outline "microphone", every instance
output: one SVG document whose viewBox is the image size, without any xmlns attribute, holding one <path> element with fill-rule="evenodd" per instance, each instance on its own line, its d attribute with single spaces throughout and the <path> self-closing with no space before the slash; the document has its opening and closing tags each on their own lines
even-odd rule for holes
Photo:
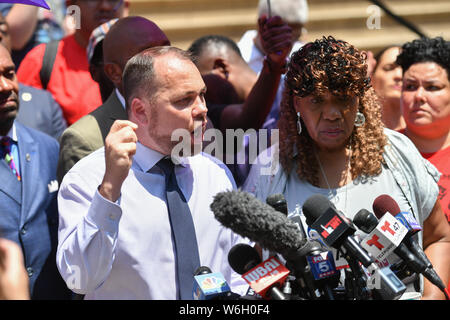
<svg viewBox="0 0 450 320">
<path fill-rule="evenodd" d="M 388 212 L 403 224 L 409 231 L 409 237 L 422 230 L 421 227 L 414 217 L 412 213 L 406 212 L 402 212 L 396 201 L 390 196 L 385 194 L 379 196 L 375 199 L 372 207 L 374 211 L 375 216 L 379 219 L 387 212 Z"/>
<path fill-rule="evenodd" d="M 313 294 L 310 288 L 320 288 L 323 293 L 327 295 L 330 300 L 335 300 L 331 290 L 332 289 L 337 287 L 339 283 L 340 273 L 337 272 L 333 255 L 331 251 L 324 251 L 317 241 L 308 241 L 307 245 L 304 246 L 301 251 L 297 252 L 300 259 L 295 259 L 295 264 L 300 264 L 302 267 L 300 272 L 299 265 L 297 267 L 293 266 L 289 269 L 297 269 L 297 274 L 302 274 L 302 279 L 305 283 L 302 288 L 308 287 L 310 289 L 303 292 L 303 296 L 311 296 Z M 287 217 L 288 213 L 287 203 L 283 194 L 279 193 L 271 195 L 266 198 L 266 203 L 279 212 L 283 213 Z M 304 238 L 307 239 L 303 224 L 299 215 L 295 215 L 289 219 L 298 226 L 299 231 Z M 293 261 L 288 261 L 286 265 L 289 268 Z M 306 261 L 298 261 L 300 260 L 304 260 L 306 257 Z"/>
<path fill-rule="evenodd" d="M 303 206 L 303 212 L 306 218 L 306 223 L 318 232 L 328 247 L 334 247 L 338 249 L 343 246 L 349 253 L 363 264 L 367 268 L 372 265 L 374 261 L 352 236 L 357 231 L 350 220 L 338 212 L 333 204 L 325 196 L 318 194 L 308 197 Z"/>
<path fill-rule="evenodd" d="M 379 260 L 387 256 L 393 252 L 402 259 L 409 269 L 416 273 L 427 273 L 427 266 L 410 251 L 405 244 L 401 242 L 408 232 L 408 230 L 398 221 L 392 215 L 384 215 L 377 224 L 377 218 L 371 213 L 363 209 L 356 214 L 353 221 L 361 230 L 364 229 L 369 231 L 367 237 L 363 240 L 362 245 L 368 252 L 372 254 Z M 373 216 L 370 218 L 366 218 L 366 216 Z"/>
<path fill-rule="evenodd" d="M 312 252 L 311 247 L 317 246 L 322 247 L 316 242 L 307 241 L 299 232 L 298 226 L 289 219 L 283 214 L 275 210 L 270 206 L 260 201 L 250 194 L 246 192 L 238 190 L 229 191 L 218 193 L 211 204 L 211 208 L 217 220 L 226 227 L 231 229 L 238 234 L 251 240 L 258 243 L 262 247 L 270 251 L 280 253 L 287 261 L 288 268 L 292 270 L 297 279 L 304 292 L 308 292 L 310 298 L 316 299 L 313 277 L 310 269 L 307 265 L 306 256 Z"/>
<path fill-rule="evenodd" d="M 425 270 L 423 272 L 419 272 L 442 291 L 446 294 L 446 287 L 442 280 L 434 269 L 430 261 L 416 240 L 412 236 L 422 229 L 412 214 L 407 212 L 402 212 L 399 206 L 395 200 L 387 194 L 384 194 L 377 197 L 374 201 L 373 208 L 375 215 L 379 218 L 384 217 L 386 212 L 388 212 L 408 228 L 409 232 L 405 238 L 404 243 L 409 250 L 418 258 L 420 259 L 425 266 Z"/>
<path fill-rule="evenodd" d="M 271 257 L 261 263 L 260 260 L 259 255 L 255 249 L 248 245 L 243 244 L 234 246 L 228 253 L 228 260 L 234 271 L 242 275 L 243 278 L 257 294 L 265 299 L 282 300 L 287 300 L 287 299 L 280 289 L 286 281 L 290 273 L 288 269 L 282 265 L 280 261 L 274 257 Z"/>
<path fill-rule="evenodd" d="M 228 260 L 229 264 L 235 272 L 242 275 L 260 263 L 261 263 L 261 259 L 256 249 L 249 245 L 241 243 L 242 244 L 237 244 L 233 246 L 230 250 L 228 254 Z"/>
<path fill-rule="evenodd" d="M 374 213 L 379 220 L 387 211 L 393 216 L 399 220 L 407 229 L 408 227 L 409 232 L 405 241 L 405 245 L 425 263 L 426 263 L 429 268 L 432 268 L 432 265 L 428 258 L 425 254 L 416 240 L 412 236 L 416 233 L 422 229 L 415 219 L 411 213 L 401 211 L 397 203 L 393 198 L 388 195 L 384 194 L 377 197 L 374 201 L 373 205 L 373 209 Z"/>
<path fill-rule="evenodd" d="M 352 270 L 356 275 L 355 279 L 361 291 L 363 298 L 367 298 L 367 292 L 362 284 L 361 279 L 367 280 L 359 265 L 355 260 L 361 262 L 372 274 L 369 280 L 374 278 L 380 286 L 375 287 L 376 293 L 383 299 L 398 299 L 406 289 L 405 285 L 401 282 L 389 268 L 380 268 L 376 265 L 374 260 L 359 244 L 353 237 L 356 229 L 351 221 L 342 214 L 338 212 L 333 204 L 324 195 L 316 194 L 307 199 L 303 206 L 303 211 L 308 225 L 317 231 L 328 246 L 337 248 L 344 247 Z"/>
<path fill-rule="evenodd" d="M 361 243 L 362 247 L 375 257 L 379 261 L 381 261 L 393 252 L 397 254 L 401 258 L 411 264 L 415 264 L 414 269 L 418 270 L 421 262 L 412 254 L 402 242 L 408 231 L 402 224 L 393 217 L 389 215 L 385 215 L 378 221 L 374 215 L 365 209 L 361 209 L 355 216 L 353 220 L 354 224 L 358 226 L 361 230 L 369 231 L 368 234 Z M 369 216 L 372 218 L 366 218 L 362 219 L 361 216 L 365 217 Z M 422 265 L 425 269 L 426 265 Z"/>
<path fill-rule="evenodd" d="M 279 212 L 283 214 L 287 217 L 288 216 L 288 212 L 287 203 L 285 198 L 283 194 L 279 193 L 277 194 L 269 195 L 266 199 L 266 203 Z M 305 228 L 304 230 L 303 224 L 299 215 L 295 215 L 289 218 L 289 219 L 297 225 L 302 237 L 306 239 L 307 238 Z"/>
<path fill-rule="evenodd" d="M 278 193 L 278 194 L 269 195 L 266 199 L 266 203 L 279 212 L 283 214 L 287 217 L 288 215 L 287 203 L 285 199 L 283 194 Z"/>
<path fill-rule="evenodd" d="M 257 243 L 262 247 L 270 251 L 281 253 L 282 255 L 287 256 L 291 253 L 296 251 L 306 243 L 306 239 L 299 235 L 297 225 L 292 222 L 285 216 L 268 205 L 260 201 L 250 194 L 246 192 L 238 190 L 217 193 L 213 201 L 210 206 L 217 220 L 224 226 L 232 230 L 236 233 Z"/>
<path fill-rule="evenodd" d="M 194 277 L 193 296 L 194 300 L 231 300 L 235 298 L 240 295 L 232 293 L 230 288 L 227 282 L 224 277 L 221 273 L 213 273 L 209 267 L 204 266 L 200 266 L 194 273 Z"/>
</svg>

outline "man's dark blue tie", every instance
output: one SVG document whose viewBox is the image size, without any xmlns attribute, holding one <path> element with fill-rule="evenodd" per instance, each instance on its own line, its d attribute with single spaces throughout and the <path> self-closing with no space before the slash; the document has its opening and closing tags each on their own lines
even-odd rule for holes
<svg viewBox="0 0 450 320">
<path fill-rule="evenodd" d="M 186 200 L 181 191 L 177 183 L 174 171 L 174 164 L 170 158 L 164 158 L 155 165 L 164 172 L 166 185 L 167 204 L 169 213 L 169 217 L 173 236 L 175 243 L 177 274 L 179 289 L 179 298 L 183 300 L 193 300 L 192 292 L 195 270 L 200 266 L 200 262 L 194 225 L 191 213 Z"/>
</svg>

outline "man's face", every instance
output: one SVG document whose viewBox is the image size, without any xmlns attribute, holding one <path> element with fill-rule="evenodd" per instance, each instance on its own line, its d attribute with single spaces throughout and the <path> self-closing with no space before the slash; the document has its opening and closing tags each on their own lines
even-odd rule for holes
<svg viewBox="0 0 450 320">
<path fill-rule="evenodd" d="M 8 51 L 4 46 L 0 45 L 0 134 L 5 136 L 10 129 L 18 111 L 19 105 L 19 100 L 18 96 L 19 88 L 18 82 L 15 71 L 15 66 Z"/>
<path fill-rule="evenodd" d="M 181 59 L 172 54 L 166 54 L 155 59 L 154 65 L 155 71 L 155 77 L 154 84 L 157 89 L 147 101 L 146 109 L 147 121 L 146 125 L 148 136 L 150 141 L 148 146 L 164 154 L 171 154 L 172 150 L 181 140 L 171 141 L 173 132 L 178 129 L 183 129 L 185 133 L 189 136 L 191 151 L 195 143 L 203 139 L 203 134 L 206 128 L 206 116 L 207 110 L 204 97 L 206 91 L 206 87 L 198 70 L 192 62 L 185 59 Z M 199 133 L 199 137 L 194 135 L 194 131 Z"/>
<path fill-rule="evenodd" d="M 11 50 L 11 39 L 9 31 L 9 27 L 4 17 L 0 13 L 0 43 L 4 46 L 9 50 Z"/>
<path fill-rule="evenodd" d="M 73 5 L 77 5 L 80 9 L 81 16 L 80 23 L 80 30 L 84 35 L 85 33 L 87 40 L 91 33 L 95 28 L 104 23 L 114 18 L 119 18 L 123 17 L 125 4 L 124 0 L 68 0 L 67 3 L 68 6 Z"/>
<path fill-rule="evenodd" d="M 202 76 L 206 84 L 208 90 L 206 96 L 206 100 L 208 104 L 232 104 L 243 103 L 242 99 L 240 99 L 236 89 L 233 84 L 229 81 L 230 75 L 228 69 L 220 65 L 218 61 L 226 60 L 226 53 L 218 54 L 215 49 L 211 52 L 207 49 L 203 49 L 201 54 L 197 58 L 196 65 Z M 234 78 L 232 74 L 230 78 Z"/>
</svg>

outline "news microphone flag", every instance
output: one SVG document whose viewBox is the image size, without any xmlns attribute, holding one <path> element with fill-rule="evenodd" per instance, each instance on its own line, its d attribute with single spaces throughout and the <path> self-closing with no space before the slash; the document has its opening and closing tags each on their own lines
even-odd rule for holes
<svg viewBox="0 0 450 320">
<path fill-rule="evenodd" d="M 413 234 L 417 233 L 417 232 L 422 230 L 421 226 L 419 224 L 412 214 L 413 213 L 407 212 L 400 212 L 395 215 L 395 218 L 398 220 Z"/>
<path fill-rule="evenodd" d="M 282 285 L 286 280 L 290 272 L 279 260 L 274 257 L 271 257 L 256 266 L 241 276 L 244 278 L 244 279 L 256 293 L 263 297 L 268 300 L 267 291 L 275 285 Z"/>
<path fill-rule="evenodd" d="M 47 3 L 43 0 L 0 0 L 0 3 L 18 3 L 23 4 L 36 6 L 41 7 L 45 9 L 50 10 L 50 8 Z"/>
<path fill-rule="evenodd" d="M 309 255 L 306 257 L 309 265 L 311 269 L 312 274 L 315 280 L 320 280 L 328 278 L 334 276 L 337 272 L 332 252 L 330 251 L 326 251 L 315 255 Z"/>
<path fill-rule="evenodd" d="M 194 279 L 193 296 L 194 300 L 209 300 L 228 292 L 232 291 L 224 277 L 221 273 L 209 273 L 195 276 Z"/>
<path fill-rule="evenodd" d="M 388 256 L 399 246 L 403 239 L 408 234 L 408 229 L 399 221 L 391 215 L 385 214 L 379 221 L 377 225 L 365 238 L 360 245 L 376 258 L 376 260 L 381 261 Z"/>
</svg>

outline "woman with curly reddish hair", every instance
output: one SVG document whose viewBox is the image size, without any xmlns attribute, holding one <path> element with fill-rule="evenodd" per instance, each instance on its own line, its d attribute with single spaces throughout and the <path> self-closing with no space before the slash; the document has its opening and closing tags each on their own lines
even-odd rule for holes
<svg viewBox="0 0 450 320">
<path fill-rule="evenodd" d="M 278 125 L 280 142 L 259 156 L 259 162 L 255 164 L 244 186 L 244 190 L 254 193 L 256 197 L 265 202 L 269 195 L 282 193 L 286 199 L 290 217 L 298 215 L 304 220 L 302 205 L 313 194 L 323 194 L 351 220 L 360 209 L 372 210 L 373 201 L 382 194 L 388 194 L 396 201 L 402 211 L 411 212 L 424 229 L 416 235 L 445 285 L 449 282 L 450 248 L 450 229 L 446 221 L 438 200 L 439 189 L 437 183 L 440 173 L 427 160 L 423 159 L 411 141 L 403 135 L 383 127 L 378 100 L 367 75 L 366 55 L 349 44 L 329 36 L 305 45 L 291 56 L 285 80 L 285 88 Z M 403 279 L 408 293 L 419 291 L 424 299 L 435 299 L 444 297 L 440 290 L 420 277 L 415 276 Z M 384 263 L 394 264 L 399 259 L 391 254 Z M 363 239 L 366 234 L 358 230 L 357 235 Z M 347 263 L 338 261 L 338 266 L 344 267 Z M 309 230 L 308 236 L 315 234 Z M 281 169 L 277 162 L 279 157 Z"/>
</svg>

